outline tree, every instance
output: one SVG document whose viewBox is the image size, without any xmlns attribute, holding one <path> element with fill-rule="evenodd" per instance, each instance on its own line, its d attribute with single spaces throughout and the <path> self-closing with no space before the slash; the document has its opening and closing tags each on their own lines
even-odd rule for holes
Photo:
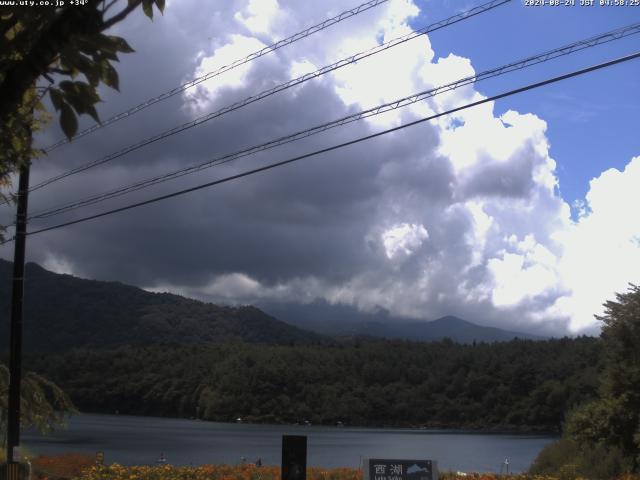
<svg viewBox="0 0 640 480">
<path fill-rule="evenodd" d="M 82 5 L 73 5 L 71 1 L 57 8 L 40 6 L 0 7 L 0 137 L 0 188 L 10 185 L 10 175 L 31 159 L 43 153 L 32 148 L 31 137 L 32 131 L 48 120 L 42 101 L 47 94 L 58 114 L 62 130 L 69 139 L 78 131 L 77 115 L 87 114 L 99 123 L 99 117 L 95 107 L 100 100 L 97 89 L 101 83 L 115 89 L 119 88 L 118 74 L 112 63 L 118 61 L 118 53 L 128 53 L 134 51 L 123 38 L 103 33 L 121 21 L 140 6 L 149 18 L 153 18 L 153 5 L 163 12 L 165 0 L 129 0 L 125 3 L 118 0 L 104 1 L 89 1 Z"/>
<path fill-rule="evenodd" d="M 634 421 L 634 412 L 628 410 L 620 399 L 612 398 L 607 396 L 583 405 L 570 413 L 566 428 L 566 434 L 580 445 L 620 445 L 627 432 Z"/>
<path fill-rule="evenodd" d="M 532 466 L 531 473 L 540 474 L 562 472 L 563 468 L 571 467 L 574 474 L 590 478 L 613 478 L 630 471 L 640 472 L 640 287 L 631 284 L 627 292 L 616 294 L 616 300 L 606 301 L 604 314 L 595 318 L 603 323 L 601 338 L 604 355 L 604 369 L 600 378 L 600 397 L 573 409 L 567 416 L 562 439 L 544 448 Z"/>
<path fill-rule="evenodd" d="M 103 33 L 124 19 L 140 5 L 148 17 L 153 18 L 153 4 L 162 12 L 166 0 L 103 0 L 75 2 L 60 1 L 60 6 L 29 5 L 0 8 L 0 139 L 0 187 L 9 187 L 12 173 L 19 171 L 21 180 L 28 179 L 28 167 L 32 158 L 44 153 L 33 149 L 32 134 L 48 119 L 42 101 L 47 94 L 59 116 L 60 126 L 69 140 L 78 130 L 78 115 L 86 114 L 100 122 L 95 106 L 100 100 L 97 90 L 101 83 L 115 89 L 119 88 L 118 74 L 112 63 L 118 61 L 118 53 L 128 53 L 134 51 L 123 38 Z M 21 406 L 27 413 L 20 418 L 23 424 L 46 429 L 58 420 L 57 412 L 71 405 L 64 393 L 52 383 L 34 374 L 27 374 L 22 382 L 17 385 L 21 392 Z M 1 413 L 6 413 L 9 407 L 1 403 L 8 394 L 0 392 Z M 8 371 L 3 365 L 2 370 L 4 384 L 8 385 Z"/>
<path fill-rule="evenodd" d="M 640 470 L 640 287 L 632 284 L 626 293 L 616 294 L 616 301 L 608 301 L 604 304 L 605 308 L 604 315 L 596 317 L 604 323 L 601 336 L 605 344 L 606 368 L 603 383 L 604 394 L 606 398 L 613 399 L 620 404 L 620 408 L 624 415 L 628 415 L 618 439 L 620 446 L 627 456 L 634 457 L 634 467 L 636 471 Z"/>
<path fill-rule="evenodd" d="M 21 423 L 24 428 L 35 427 L 44 434 L 55 427 L 64 425 L 65 414 L 73 413 L 77 411 L 67 394 L 54 383 L 33 372 L 27 372 L 23 379 L 21 393 Z M 6 427 L 9 371 L 5 365 L 0 364 L 0 433 L 4 440 Z"/>
<path fill-rule="evenodd" d="M 618 474 L 629 470 L 640 471 L 640 287 L 632 284 L 626 293 L 616 294 L 616 301 L 606 301 L 604 315 L 595 317 L 604 323 L 601 334 L 605 357 L 605 368 L 601 380 L 601 397 L 572 411 L 565 425 L 565 436 L 579 446 L 581 454 L 584 458 L 597 456 L 610 465 L 610 474 Z"/>
</svg>

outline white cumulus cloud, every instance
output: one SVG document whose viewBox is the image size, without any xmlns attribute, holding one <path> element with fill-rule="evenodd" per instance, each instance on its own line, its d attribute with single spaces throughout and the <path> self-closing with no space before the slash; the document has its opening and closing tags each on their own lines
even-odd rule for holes
<svg viewBox="0 0 640 480">
<path fill-rule="evenodd" d="M 386 255 L 390 260 L 400 254 L 410 255 L 415 250 L 421 246 L 424 240 L 428 239 L 428 233 L 425 227 L 421 225 L 403 223 L 394 226 L 385 231 L 382 235 L 382 240 L 385 250 Z"/>
</svg>

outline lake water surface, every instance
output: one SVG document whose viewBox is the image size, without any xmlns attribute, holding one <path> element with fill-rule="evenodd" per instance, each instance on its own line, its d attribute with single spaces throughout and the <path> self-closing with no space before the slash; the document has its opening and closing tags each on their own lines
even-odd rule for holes
<svg viewBox="0 0 640 480">
<path fill-rule="evenodd" d="M 279 465 L 281 456 L 281 438 L 283 434 L 304 435 L 308 436 L 308 466 L 359 468 L 362 457 L 437 460 L 440 470 L 499 472 L 503 461 L 508 458 L 510 471 L 517 472 L 526 470 L 539 451 L 555 438 L 547 436 L 504 434 L 486 434 L 437 430 L 349 428 L 310 426 L 228 424 L 192 420 L 116 415 L 81 414 L 70 418 L 68 429 L 58 431 L 46 436 L 29 433 L 23 435 L 22 443 L 31 452 L 37 454 L 56 454 L 66 452 L 79 452 L 91 454 L 101 451 L 105 453 L 105 462 L 129 465 L 154 464 L 162 451 L 170 464 L 179 465 L 218 463 L 238 464 L 244 456 L 250 463 L 261 457 L 264 465 Z"/>
</svg>

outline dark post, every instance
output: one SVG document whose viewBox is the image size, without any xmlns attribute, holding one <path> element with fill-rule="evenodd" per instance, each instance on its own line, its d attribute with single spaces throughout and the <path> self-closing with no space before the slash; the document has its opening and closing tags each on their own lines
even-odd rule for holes
<svg viewBox="0 0 640 480">
<path fill-rule="evenodd" d="M 282 457 L 281 480 L 306 480 L 307 441 L 307 437 L 303 436 L 283 435 L 282 440 Z"/>
<path fill-rule="evenodd" d="M 28 162 L 20 168 L 17 206 L 12 292 L 12 301 L 10 331 L 9 388 L 7 432 L 7 461 L 9 465 L 19 462 L 17 450 L 20 444 L 20 404 L 22 337 L 22 323 L 24 284 L 24 268 L 25 258 L 29 179 L 29 164 Z"/>
</svg>

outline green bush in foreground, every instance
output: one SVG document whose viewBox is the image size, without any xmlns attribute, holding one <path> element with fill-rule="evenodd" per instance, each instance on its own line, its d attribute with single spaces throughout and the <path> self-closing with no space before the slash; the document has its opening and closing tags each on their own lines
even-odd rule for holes
<svg viewBox="0 0 640 480">
<path fill-rule="evenodd" d="M 577 478 L 599 479 L 603 480 L 620 477 L 625 473 L 631 471 L 633 465 L 629 458 L 625 456 L 620 448 L 602 444 L 595 446 L 582 446 L 570 438 L 564 438 L 545 447 L 538 455 L 529 469 L 529 473 L 533 475 L 550 476 L 556 477 L 562 480 L 569 480 Z"/>
<path fill-rule="evenodd" d="M 567 478 L 609 479 L 632 472 L 640 474 L 640 286 L 631 285 L 627 292 L 616 295 L 616 301 L 606 301 L 604 315 L 595 317 L 604 323 L 601 336 L 605 355 L 605 367 L 600 379 L 600 398 L 583 404 L 569 412 L 564 423 L 564 434 L 561 440 L 546 447 L 538 456 L 529 470 L 534 474 L 560 474 Z"/>
</svg>

